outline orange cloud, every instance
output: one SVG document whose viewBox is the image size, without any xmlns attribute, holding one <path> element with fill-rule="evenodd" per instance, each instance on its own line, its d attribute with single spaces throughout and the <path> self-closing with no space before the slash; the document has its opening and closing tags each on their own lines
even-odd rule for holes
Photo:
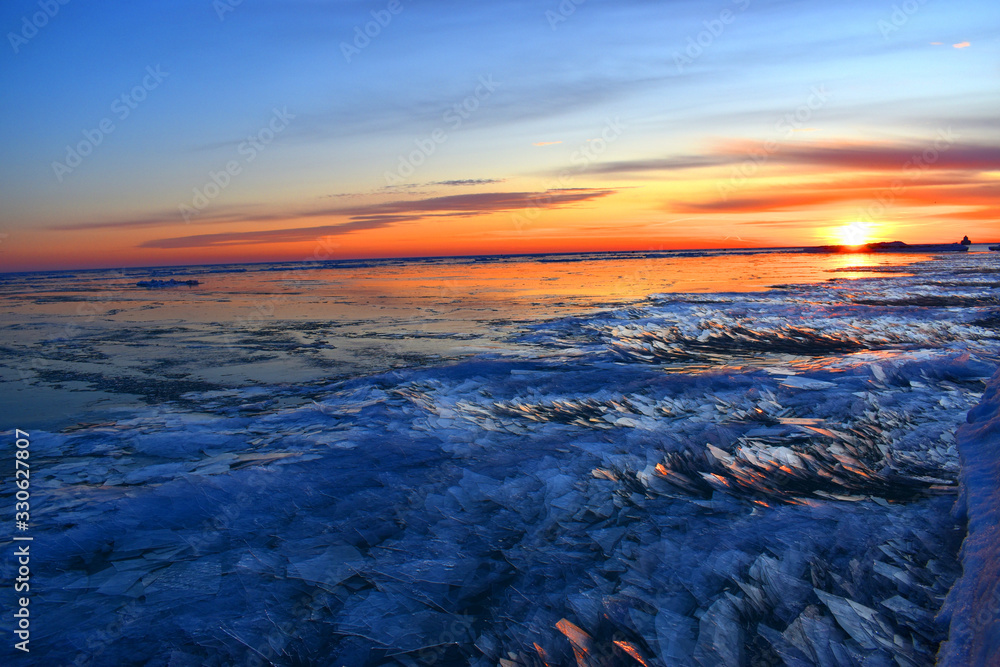
<svg viewBox="0 0 1000 667">
<path fill-rule="evenodd" d="M 204 234 L 148 240 L 138 246 L 144 248 L 188 248 L 304 242 L 323 237 L 338 236 L 360 231 L 374 230 L 400 223 L 413 222 L 429 218 L 472 217 L 496 212 L 532 209 L 554 209 L 605 197 L 617 191 L 609 189 L 563 188 L 537 192 L 501 192 L 455 195 L 416 200 L 404 200 L 342 208 L 317 210 L 286 217 L 325 217 L 342 216 L 350 218 L 348 222 L 318 226 Z"/>
<path fill-rule="evenodd" d="M 890 201 L 895 204 L 930 206 L 981 207 L 995 211 L 1000 204 L 1000 191 L 993 180 L 972 178 L 962 175 L 931 177 L 913 171 L 909 176 L 890 179 L 876 175 L 821 182 L 806 182 L 796 185 L 793 192 L 777 190 L 773 185 L 762 183 L 757 188 L 748 188 L 738 197 L 719 199 L 714 194 L 710 200 L 690 202 L 674 202 L 667 206 L 667 210 L 684 213 L 720 213 L 745 214 L 814 207 L 826 204 L 843 204 L 862 201 Z"/>
<path fill-rule="evenodd" d="M 934 170 L 994 171 L 1000 162 L 1000 146 L 959 143 L 956 134 L 950 128 L 939 130 L 937 134 L 922 143 L 863 143 L 840 141 L 830 141 L 791 145 L 777 144 L 770 154 L 765 153 L 759 142 L 734 141 L 724 144 L 715 152 L 704 155 L 684 155 L 650 159 L 609 162 L 593 166 L 592 173 L 608 174 L 671 171 L 738 164 L 766 159 L 768 164 L 781 165 L 813 165 L 834 170 L 875 171 L 901 171 L 915 168 L 921 171 Z"/>
</svg>

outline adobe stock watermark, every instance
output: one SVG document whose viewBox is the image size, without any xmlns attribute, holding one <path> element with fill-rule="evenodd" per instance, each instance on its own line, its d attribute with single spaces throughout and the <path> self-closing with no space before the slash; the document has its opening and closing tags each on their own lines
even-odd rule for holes
<svg viewBox="0 0 1000 667">
<path fill-rule="evenodd" d="M 551 10 L 547 10 L 544 15 L 550 26 L 553 31 L 557 30 L 559 24 L 563 23 L 569 19 L 575 12 L 578 6 L 583 4 L 587 0 L 562 0 L 555 11 Z"/>
<path fill-rule="evenodd" d="M 224 21 L 228 13 L 234 12 L 236 8 L 243 3 L 243 0 L 213 0 L 212 7 L 215 11 L 220 22 Z"/>
<path fill-rule="evenodd" d="M 102 144 L 106 137 L 113 133 L 116 128 L 114 120 L 109 116 L 100 120 L 95 128 L 82 130 L 83 139 L 75 144 L 66 146 L 66 157 L 64 162 L 53 161 L 51 166 L 58 181 L 62 183 L 65 177 L 82 164 L 84 158 L 92 154 L 96 147 Z M 163 72 L 159 63 L 156 67 L 146 66 L 146 74 L 138 85 L 114 99 L 110 106 L 110 111 L 120 122 L 126 120 L 139 105 L 146 100 L 150 92 L 158 88 L 165 78 L 169 76 L 169 72 Z"/>
<path fill-rule="evenodd" d="M 20 49 L 36 36 L 41 29 L 48 25 L 50 21 L 59 13 L 61 6 L 68 4 L 71 0 L 40 0 L 37 4 L 40 10 L 28 15 L 23 16 L 20 29 L 17 33 L 11 31 L 7 33 L 8 40 L 15 54 L 19 53 Z"/>
<path fill-rule="evenodd" d="M 610 145 L 620 137 L 626 127 L 618 116 L 613 120 L 607 119 L 604 127 L 601 132 L 600 136 L 583 144 L 570 155 L 570 162 L 577 167 L 578 172 L 585 171 L 605 153 Z"/>
<path fill-rule="evenodd" d="M 479 77 L 479 83 L 472 94 L 447 109 L 442 116 L 442 121 L 448 126 L 435 128 L 427 137 L 413 140 L 416 148 L 407 154 L 400 154 L 396 171 L 386 171 L 384 175 L 387 185 L 393 186 L 402 184 L 410 177 L 434 154 L 439 146 L 447 142 L 451 132 L 459 130 L 463 125 L 492 95 L 501 84 L 494 81 L 491 74 Z"/>
<path fill-rule="evenodd" d="M 622 288 L 620 294 L 626 298 L 647 297 L 655 284 L 659 287 L 668 287 L 676 284 L 676 280 L 662 281 L 662 271 L 664 259 L 658 254 L 670 250 L 661 245 L 648 249 L 644 252 L 654 254 L 654 258 L 645 254 L 641 259 L 632 260 L 627 266 L 634 267 L 630 275 L 621 277 Z"/>
<path fill-rule="evenodd" d="M 906 25 L 912 16 L 915 15 L 929 0 L 904 0 L 901 4 L 892 4 L 892 10 L 888 17 L 879 19 L 877 23 L 878 28 L 885 40 L 888 40 L 890 34 L 899 30 Z"/>
<path fill-rule="evenodd" d="M 582 173 L 601 158 L 608 149 L 623 133 L 627 126 L 621 120 L 619 116 L 612 119 L 607 119 L 599 137 L 583 143 L 570 156 L 570 162 L 576 167 L 575 172 Z M 511 222 L 517 231 L 522 231 L 538 218 L 556 193 L 571 187 L 575 176 L 574 172 L 567 169 L 559 172 L 557 177 L 545 184 L 545 195 L 532 197 L 528 201 L 529 206 L 511 212 Z"/>
<path fill-rule="evenodd" d="M 289 296 L 285 294 L 276 294 L 264 299 L 258 299 L 254 305 L 249 315 L 237 317 L 233 322 L 231 330 L 223 335 L 224 346 L 231 353 L 238 352 L 238 344 L 233 330 L 239 327 L 253 331 L 257 330 L 267 321 L 274 318 L 278 308 L 286 304 L 289 300 Z M 340 248 L 340 244 L 334 241 L 328 235 L 317 237 L 314 241 L 313 253 L 302 258 L 300 262 L 325 262 L 332 259 L 332 253 Z M 294 269 L 277 276 L 276 280 L 296 280 L 309 279 L 320 267 L 315 266 L 311 268 Z"/>
<path fill-rule="evenodd" d="M 973 629 L 978 632 L 982 632 L 986 628 L 1000 626 L 1000 592 L 1000 584 L 994 583 L 994 587 L 988 604 L 979 605 L 979 608 L 973 620 Z"/>
<path fill-rule="evenodd" d="M 706 49 L 710 48 L 725 31 L 727 26 L 735 21 L 738 14 L 728 8 L 724 8 L 719 13 L 718 17 L 710 20 L 706 20 L 701 23 L 705 27 L 695 35 L 687 37 L 687 45 L 683 51 L 674 51 L 673 58 L 678 74 L 683 73 L 685 68 L 702 56 Z M 732 4 L 736 6 L 740 14 L 750 6 L 750 0 L 732 0 Z"/>
<path fill-rule="evenodd" d="M 730 194 L 745 185 L 749 178 L 753 177 L 772 155 L 781 149 L 782 139 L 772 137 L 762 142 L 759 148 L 749 151 L 747 158 L 733 167 L 731 175 L 727 181 L 718 183 L 717 188 L 722 199 L 727 200 Z M 804 129 L 806 124 L 813 118 L 814 113 L 823 107 L 832 96 L 824 84 L 811 86 L 807 100 L 791 112 L 785 114 L 777 120 L 774 127 L 776 132 L 780 132 L 786 141 L 795 131 Z"/>
<path fill-rule="evenodd" d="M 370 11 L 373 20 L 355 26 L 353 39 L 350 43 L 344 40 L 340 44 L 341 52 L 347 62 L 351 63 L 353 58 L 370 45 L 372 40 L 376 38 L 381 34 L 383 29 L 389 26 L 395 16 L 401 13 L 404 9 L 401 0 L 390 0 L 387 4 L 385 9 Z"/>
<path fill-rule="evenodd" d="M 88 295 L 77 305 L 74 316 L 66 317 L 65 324 L 53 335 L 45 338 L 44 342 L 48 344 L 59 341 L 68 341 L 85 332 L 84 327 L 97 321 L 99 317 L 105 315 L 111 306 L 125 301 L 128 297 L 126 290 L 122 282 L 128 279 L 124 269 L 116 269 L 108 277 L 108 283 L 120 285 L 107 291 Z M 28 383 L 42 372 L 53 369 L 53 360 L 48 357 L 22 355 L 17 357 L 18 361 L 16 368 L 20 381 Z"/>
<path fill-rule="evenodd" d="M 929 169 L 941 159 L 942 154 L 949 150 L 957 141 L 959 137 L 950 126 L 944 130 L 938 130 L 937 136 L 933 143 L 922 151 L 915 153 L 901 166 L 902 176 L 893 180 L 889 186 L 880 191 L 870 203 L 860 210 L 856 218 L 857 222 L 864 224 L 872 224 L 876 218 L 884 216 L 888 209 L 894 205 L 898 196 L 902 194 L 912 182 L 922 178 Z"/>
<path fill-rule="evenodd" d="M 230 160 L 218 171 L 209 170 L 207 179 L 202 186 L 193 188 L 193 195 L 190 204 L 182 203 L 178 205 L 179 213 L 186 223 L 203 211 L 232 183 L 233 178 L 243 173 L 244 166 L 254 161 L 260 153 L 266 149 L 296 116 L 288 112 L 287 107 L 280 110 L 274 107 L 270 121 L 255 133 L 247 136 L 237 147 L 237 153 L 243 160 Z"/>
</svg>

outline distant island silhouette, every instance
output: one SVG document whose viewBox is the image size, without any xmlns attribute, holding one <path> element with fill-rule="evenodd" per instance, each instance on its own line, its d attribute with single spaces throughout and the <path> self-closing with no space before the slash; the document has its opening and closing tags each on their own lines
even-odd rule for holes
<svg viewBox="0 0 1000 667">
<path fill-rule="evenodd" d="M 820 253 L 911 253 L 942 252 L 967 252 L 971 242 L 966 235 L 960 243 L 930 244 L 910 244 L 900 241 L 868 243 L 859 246 L 841 245 L 828 245 L 804 248 L 805 252 Z"/>
</svg>

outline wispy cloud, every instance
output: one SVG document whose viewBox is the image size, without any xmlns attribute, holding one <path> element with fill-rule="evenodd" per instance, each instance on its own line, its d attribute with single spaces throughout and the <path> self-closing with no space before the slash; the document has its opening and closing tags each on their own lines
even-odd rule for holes
<svg viewBox="0 0 1000 667">
<path fill-rule="evenodd" d="M 328 236 L 340 235 L 352 232 L 382 227 L 393 222 L 400 222 L 417 219 L 416 217 L 397 216 L 392 220 L 382 217 L 374 219 L 362 219 L 342 224 L 286 229 L 228 233 L 205 234 L 152 240 L 142 243 L 138 247 L 147 248 L 172 249 L 202 247 L 224 247 L 228 246 L 309 241 Z"/>
<path fill-rule="evenodd" d="M 448 180 L 431 182 L 430 185 L 457 186 L 471 186 L 502 183 L 506 179 L 459 179 L 457 180 Z"/>
<path fill-rule="evenodd" d="M 1000 163 L 1000 146 L 963 144 L 950 141 L 942 151 L 935 148 L 936 137 L 927 143 L 889 144 L 856 144 L 827 142 L 796 145 L 783 145 L 768 158 L 769 164 L 802 165 L 865 171 L 897 171 L 916 162 L 922 169 L 972 171 L 995 171 Z M 746 160 L 761 146 L 748 142 L 733 142 L 710 154 L 701 156 L 691 155 L 611 162 L 591 167 L 595 173 L 637 173 L 651 171 L 667 171 L 736 164 Z M 920 160 L 926 153 L 935 157 Z"/>
<path fill-rule="evenodd" d="M 928 176 L 919 180 L 898 180 L 877 176 L 801 184 L 792 191 L 775 192 L 774 188 L 768 187 L 749 192 L 741 198 L 718 199 L 696 202 L 672 202 L 665 207 L 672 212 L 754 214 L 812 207 L 827 204 L 837 204 L 890 198 L 895 203 L 919 206 L 950 206 L 972 210 L 994 210 L 1000 203 L 1000 191 L 993 180 L 984 178 L 977 179 L 963 174 L 950 174 L 938 178 Z M 891 188 L 894 181 L 899 186 L 895 189 Z"/>
<path fill-rule="evenodd" d="M 578 188 L 574 189 L 555 189 L 542 192 L 500 192 L 453 195 L 423 199 L 394 201 L 354 206 L 293 210 L 283 213 L 261 213 L 259 206 L 221 208 L 211 215 L 206 214 L 199 219 L 199 225 L 226 223 L 268 222 L 313 217 L 348 217 L 353 219 L 374 216 L 419 213 L 427 217 L 441 216 L 446 211 L 450 215 L 472 215 L 501 210 L 540 207 L 557 207 L 613 194 L 616 190 Z M 181 224 L 178 214 L 172 210 L 151 213 L 146 216 L 124 220 L 99 220 L 77 223 L 51 225 L 48 229 L 60 231 L 81 231 L 99 229 L 134 229 L 158 227 Z M 449 185 L 469 185 L 501 181 L 490 179 L 478 179 L 466 181 L 452 181 Z M 337 198 L 350 196 L 345 194 L 328 195 Z"/>
<path fill-rule="evenodd" d="M 351 216 L 395 214 L 423 214 L 427 215 L 441 212 L 464 213 L 475 215 L 498 211 L 540 207 L 553 208 L 590 200 L 613 194 L 614 190 L 604 189 L 574 188 L 576 189 L 557 189 L 540 192 L 495 192 L 452 195 L 416 200 L 403 200 L 330 210 L 324 213 Z"/>
<path fill-rule="evenodd" d="M 85 222 L 50 225 L 47 229 L 58 231 L 80 231 L 102 229 L 120 230 L 150 228 L 185 224 L 176 209 L 160 211 L 154 211 L 140 217 L 135 217 L 122 220 L 94 220 Z M 234 222 L 244 222 L 248 219 L 246 213 L 253 206 L 239 207 L 224 207 L 220 205 L 210 214 L 205 214 L 199 217 L 199 224 L 214 224 Z M 253 214 L 252 219 L 258 221 L 283 219 L 283 216 L 263 214 Z"/>
<path fill-rule="evenodd" d="M 637 173 L 651 171 L 669 171 L 725 165 L 739 161 L 735 156 L 721 155 L 685 155 L 670 157 L 617 161 L 591 165 L 589 169 L 592 173 L 614 174 L 619 173 Z"/>
<path fill-rule="evenodd" d="M 349 222 L 319 226 L 240 232 L 228 232 L 157 239 L 144 242 L 138 247 L 151 248 L 184 248 L 298 242 L 380 228 L 400 223 L 443 217 L 471 217 L 495 212 L 523 209 L 558 208 L 609 196 L 617 191 L 609 189 L 574 188 L 549 190 L 542 192 L 507 192 L 479 193 L 379 203 L 359 206 L 330 209 L 319 209 L 287 216 L 285 219 L 340 216 L 350 218 Z"/>
<path fill-rule="evenodd" d="M 838 145 L 830 143 L 786 147 L 780 150 L 774 158 L 777 163 L 792 164 L 806 164 L 864 171 L 898 170 L 915 163 L 922 168 L 939 170 L 980 171 L 995 170 L 1000 163 L 1000 146 L 962 144 L 953 142 L 936 145 L 937 136 L 933 140 L 923 143 L 884 145 Z"/>
</svg>

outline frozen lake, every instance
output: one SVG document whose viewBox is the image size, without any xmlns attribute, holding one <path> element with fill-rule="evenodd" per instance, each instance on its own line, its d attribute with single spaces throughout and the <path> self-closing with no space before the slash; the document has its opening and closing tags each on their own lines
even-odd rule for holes
<svg viewBox="0 0 1000 667">
<path fill-rule="evenodd" d="M 34 659 L 40 664 L 620 665 L 930 665 L 947 631 L 934 617 L 961 570 L 957 554 L 966 530 L 952 515 L 959 469 L 954 433 L 1000 363 L 1000 254 L 951 256 L 659 253 L 344 263 L 306 267 L 266 265 L 4 276 L 0 286 L 4 341 L 1 358 L 6 427 L 31 432 Z M 143 290 L 134 283 L 151 278 L 199 279 L 198 286 Z"/>
</svg>

